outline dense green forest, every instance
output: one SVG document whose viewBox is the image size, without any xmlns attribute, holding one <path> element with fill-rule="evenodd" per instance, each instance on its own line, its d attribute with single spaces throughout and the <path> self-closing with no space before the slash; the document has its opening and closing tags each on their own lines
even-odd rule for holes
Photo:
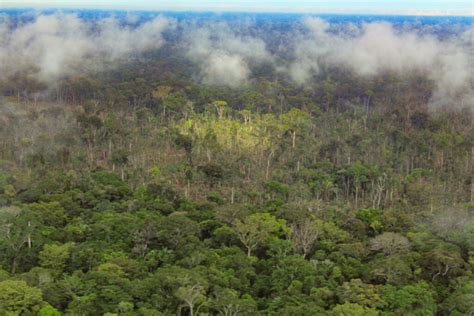
<svg viewBox="0 0 474 316">
<path fill-rule="evenodd" d="M 18 76 L 1 82 L 0 115 L 0 315 L 441 315 L 472 315 L 474 311 L 474 253 L 473 116 L 471 107 L 457 105 L 437 107 L 429 105 L 434 83 L 416 72 L 402 75 L 386 71 L 367 80 L 339 66 L 323 69 L 310 85 L 294 85 L 262 65 L 254 69 L 256 79 L 251 84 L 237 88 L 200 84 L 189 75 L 195 65 L 172 55 L 168 46 L 143 58 L 127 61 L 93 74 L 63 77 L 51 90 L 29 77 Z"/>
</svg>

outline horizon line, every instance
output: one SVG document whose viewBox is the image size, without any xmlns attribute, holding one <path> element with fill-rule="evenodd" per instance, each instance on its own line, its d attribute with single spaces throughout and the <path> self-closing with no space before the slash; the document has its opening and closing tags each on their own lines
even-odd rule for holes
<svg viewBox="0 0 474 316">
<path fill-rule="evenodd" d="M 283 10 L 275 9 L 277 10 L 251 9 L 251 10 L 207 8 L 194 8 L 188 9 L 184 8 L 147 6 L 138 7 L 134 6 L 122 6 L 92 5 L 81 6 L 73 5 L 56 6 L 42 5 L 23 5 L 19 6 L 16 4 L 6 2 L 0 6 L 0 11 L 8 9 L 41 10 L 91 10 L 114 11 L 131 11 L 173 13 L 207 13 L 224 14 L 229 13 L 252 14 L 317 14 L 340 15 L 361 15 L 384 16 L 430 17 L 457 17 L 474 18 L 473 12 L 468 13 L 464 10 L 411 10 L 389 10 L 385 11 L 377 10 L 319 10 L 311 9 Z"/>
</svg>

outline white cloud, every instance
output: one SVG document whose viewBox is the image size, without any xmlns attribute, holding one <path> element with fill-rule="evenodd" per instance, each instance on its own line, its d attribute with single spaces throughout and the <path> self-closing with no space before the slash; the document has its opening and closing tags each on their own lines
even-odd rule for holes
<svg viewBox="0 0 474 316">
<path fill-rule="evenodd" d="M 62 76 L 100 66 L 105 62 L 129 56 L 135 53 L 161 47 L 165 42 L 162 36 L 163 32 L 174 25 L 173 21 L 164 17 L 158 17 L 134 28 L 123 26 L 114 18 L 108 18 L 95 22 L 82 20 L 77 15 L 56 13 L 52 15 L 38 15 L 33 21 L 13 27 L 8 19 L 3 19 L 0 24 L 0 67 L 2 71 L 0 77 L 8 77 L 19 71 L 30 74 L 41 81 L 54 81 Z"/>
<path fill-rule="evenodd" d="M 318 18 L 309 18 L 304 21 L 310 36 L 301 35 L 295 39 L 294 58 L 288 70 L 290 76 L 297 84 L 303 84 L 319 71 L 322 65 L 330 65 L 343 66 L 351 69 L 360 76 L 373 76 L 386 71 L 403 74 L 413 71 L 424 73 L 436 84 L 435 98 L 463 94 L 472 94 L 472 85 L 474 66 L 472 62 L 472 28 L 455 38 L 442 41 L 430 35 L 418 35 L 414 30 L 402 31 L 395 30 L 392 25 L 382 22 L 364 24 L 356 36 L 349 36 L 344 32 L 336 34 L 330 32 L 330 25 Z"/>
<path fill-rule="evenodd" d="M 185 27 L 186 31 L 186 41 L 187 57 L 200 66 L 202 80 L 206 83 L 213 85 L 224 85 L 232 87 L 236 87 L 247 83 L 250 73 L 250 65 L 254 63 L 259 63 L 271 60 L 271 57 L 266 48 L 265 43 L 261 39 L 249 36 L 239 35 L 235 32 L 225 23 L 216 23 L 202 27 L 196 27 L 192 24 Z"/>
</svg>

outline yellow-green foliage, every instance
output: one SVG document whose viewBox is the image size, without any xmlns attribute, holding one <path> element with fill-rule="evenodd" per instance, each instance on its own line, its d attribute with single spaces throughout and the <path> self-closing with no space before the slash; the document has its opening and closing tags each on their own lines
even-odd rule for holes
<svg viewBox="0 0 474 316">
<path fill-rule="evenodd" d="M 271 146 L 270 135 L 267 121 L 263 120 L 258 116 L 254 117 L 252 122 L 242 123 L 240 119 L 225 117 L 221 119 L 217 119 L 206 114 L 201 115 L 197 115 L 177 125 L 179 131 L 183 134 L 188 135 L 195 141 L 202 144 L 205 143 L 206 136 L 212 133 L 217 141 L 217 145 L 227 150 L 237 150 L 248 152 L 254 151 L 258 147 L 261 151 Z"/>
</svg>

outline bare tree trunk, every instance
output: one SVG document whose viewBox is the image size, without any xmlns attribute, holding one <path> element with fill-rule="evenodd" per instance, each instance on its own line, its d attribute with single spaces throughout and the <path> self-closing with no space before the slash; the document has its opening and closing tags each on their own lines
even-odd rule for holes
<svg viewBox="0 0 474 316">
<path fill-rule="evenodd" d="M 274 153 L 273 150 L 272 150 L 269 155 L 267 159 L 267 163 L 266 170 L 265 180 L 268 181 L 269 175 L 270 164 L 271 158 L 272 157 Z"/>
<path fill-rule="evenodd" d="M 31 235 L 30 231 L 31 223 L 32 222 L 28 221 L 28 231 L 29 229 L 27 240 L 28 248 L 31 248 L 32 246 L 32 242 Z"/>
<path fill-rule="evenodd" d="M 112 155 L 112 141 L 113 140 L 109 139 L 108 146 L 108 157 L 111 157 Z"/>
<path fill-rule="evenodd" d="M 11 274 L 15 274 L 17 266 L 17 257 L 15 256 L 12 261 L 12 263 Z"/>
<path fill-rule="evenodd" d="M 290 131 L 292 140 L 292 148 L 295 148 L 296 142 L 296 132 L 297 131 L 294 130 Z"/>
<path fill-rule="evenodd" d="M 355 191 L 355 207 L 357 210 L 358 204 L 358 186 L 356 186 Z"/>
</svg>

